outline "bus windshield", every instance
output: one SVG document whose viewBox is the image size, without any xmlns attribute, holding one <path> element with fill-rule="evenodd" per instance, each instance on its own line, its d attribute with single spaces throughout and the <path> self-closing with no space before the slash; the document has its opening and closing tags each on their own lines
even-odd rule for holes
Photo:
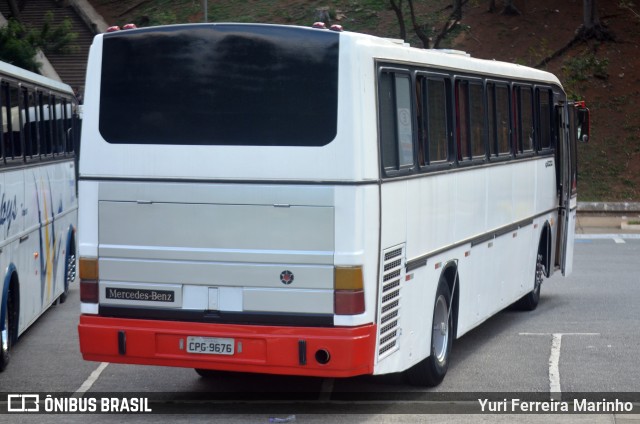
<svg viewBox="0 0 640 424">
<path fill-rule="evenodd" d="M 338 69 L 339 36 L 335 33 L 313 30 L 303 31 L 283 27 L 224 25 L 179 25 L 159 29 L 112 33 L 104 35 L 99 125 L 101 135 L 108 143 L 127 144 L 288 146 L 324 146 L 335 138 L 337 131 Z"/>
</svg>

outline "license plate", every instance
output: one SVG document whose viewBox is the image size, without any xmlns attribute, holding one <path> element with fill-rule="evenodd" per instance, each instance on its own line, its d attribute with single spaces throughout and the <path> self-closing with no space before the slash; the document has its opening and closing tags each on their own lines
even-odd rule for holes
<svg viewBox="0 0 640 424">
<path fill-rule="evenodd" d="M 217 338 L 205 337 L 187 336 L 187 352 L 192 353 L 198 353 L 220 355 L 234 355 L 235 340 L 231 338 Z"/>
</svg>

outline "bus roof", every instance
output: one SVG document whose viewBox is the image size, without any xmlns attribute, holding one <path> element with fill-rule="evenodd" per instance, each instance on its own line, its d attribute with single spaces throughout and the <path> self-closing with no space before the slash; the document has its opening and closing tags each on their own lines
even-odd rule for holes
<svg viewBox="0 0 640 424">
<path fill-rule="evenodd" d="M 0 61 L 0 77 L 6 75 L 15 77 L 17 79 L 24 80 L 40 87 L 46 87 L 69 93 L 73 92 L 72 88 L 68 85 L 59 81 L 54 80 L 16 66 Z"/>
<path fill-rule="evenodd" d="M 387 38 L 361 33 L 346 31 L 339 31 L 341 38 L 345 41 L 362 46 L 367 46 L 375 59 L 386 61 L 397 61 L 410 64 L 432 66 L 444 70 L 465 73 L 480 73 L 484 76 L 494 76 L 498 78 L 520 79 L 555 84 L 562 87 L 561 83 L 554 74 L 527 66 L 502 61 L 474 58 L 465 52 L 449 49 L 424 49 L 411 46 L 403 40 Z M 169 25 L 169 27 L 184 28 L 191 26 L 196 27 L 206 25 L 216 26 L 255 27 L 283 27 L 296 28 L 302 31 L 319 31 L 334 32 L 329 29 L 287 25 L 255 23 L 226 23 L 210 23 L 206 24 L 198 23 Z M 153 26 L 125 31 L 127 32 L 138 31 L 142 32 L 153 31 Z M 102 34 L 98 36 L 115 36 L 120 31 Z"/>
<path fill-rule="evenodd" d="M 344 31 L 340 34 L 345 37 L 353 38 L 354 42 L 361 44 L 368 44 L 373 50 L 374 57 L 379 60 L 390 61 L 396 60 L 401 62 L 432 66 L 440 69 L 465 73 L 481 73 L 485 76 L 495 75 L 496 77 L 529 80 L 555 84 L 562 86 L 555 74 L 526 66 L 502 61 L 475 58 L 463 51 L 447 49 L 426 49 L 413 47 L 401 40 L 391 39 L 353 32 Z"/>
</svg>

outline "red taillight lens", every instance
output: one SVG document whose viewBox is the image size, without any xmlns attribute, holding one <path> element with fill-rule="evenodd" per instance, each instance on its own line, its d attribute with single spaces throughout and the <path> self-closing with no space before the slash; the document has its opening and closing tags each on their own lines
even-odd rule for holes
<svg viewBox="0 0 640 424">
<path fill-rule="evenodd" d="M 96 258 L 79 258 L 80 292 L 80 298 L 82 303 L 98 303 L 99 298 L 98 283 L 99 278 L 98 261 Z"/>
<path fill-rule="evenodd" d="M 98 303 L 99 295 L 98 286 L 98 282 L 94 280 L 80 280 L 80 299 L 82 303 Z"/>
<path fill-rule="evenodd" d="M 363 275 L 363 271 L 361 266 L 345 267 L 335 267 L 334 276 L 334 313 L 337 315 L 353 315 L 360 314 L 365 312 L 364 288 Z"/>
<path fill-rule="evenodd" d="M 338 291 L 337 289 L 334 295 L 335 304 L 334 306 L 336 315 L 354 315 L 364 313 L 365 311 L 364 290 L 358 290 L 355 291 L 347 290 Z"/>
</svg>

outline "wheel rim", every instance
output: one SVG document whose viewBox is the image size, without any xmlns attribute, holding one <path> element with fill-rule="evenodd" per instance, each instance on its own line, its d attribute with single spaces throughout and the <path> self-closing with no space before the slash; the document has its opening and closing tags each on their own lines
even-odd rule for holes
<svg viewBox="0 0 640 424">
<path fill-rule="evenodd" d="M 448 306 L 445 297 L 441 295 L 438 298 L 435 305 L 432 335 L 432 343 L 435 357 L 441 364 L 446 359 L 449 333 L 448 316 Z"/>
<path fill-rule="evenodd" d="M 2 353 L 8 352 L 9 346 L 9 321 L 8 304 L 5 308 L 4 325 L 1 332 L 1 345 Z"/>
<path fill-rule="evenodd" d="M 534 295 L 539 296 L 541 285 L 542 284 L 545 271 L 545 268 L 543 264 L 543 259 L 542 255 L 538 254 L 537 256 L 536 267 L 534 287 Z"/>
<path fill-rule="evenodd" d="M 76 274 L 76 265 L 75 254 L 74 256 L 73 254 L 68 257 L 66 282 L 67 286 L 73 282 L 74 280 L 75 282 Z"/>
</svg>

